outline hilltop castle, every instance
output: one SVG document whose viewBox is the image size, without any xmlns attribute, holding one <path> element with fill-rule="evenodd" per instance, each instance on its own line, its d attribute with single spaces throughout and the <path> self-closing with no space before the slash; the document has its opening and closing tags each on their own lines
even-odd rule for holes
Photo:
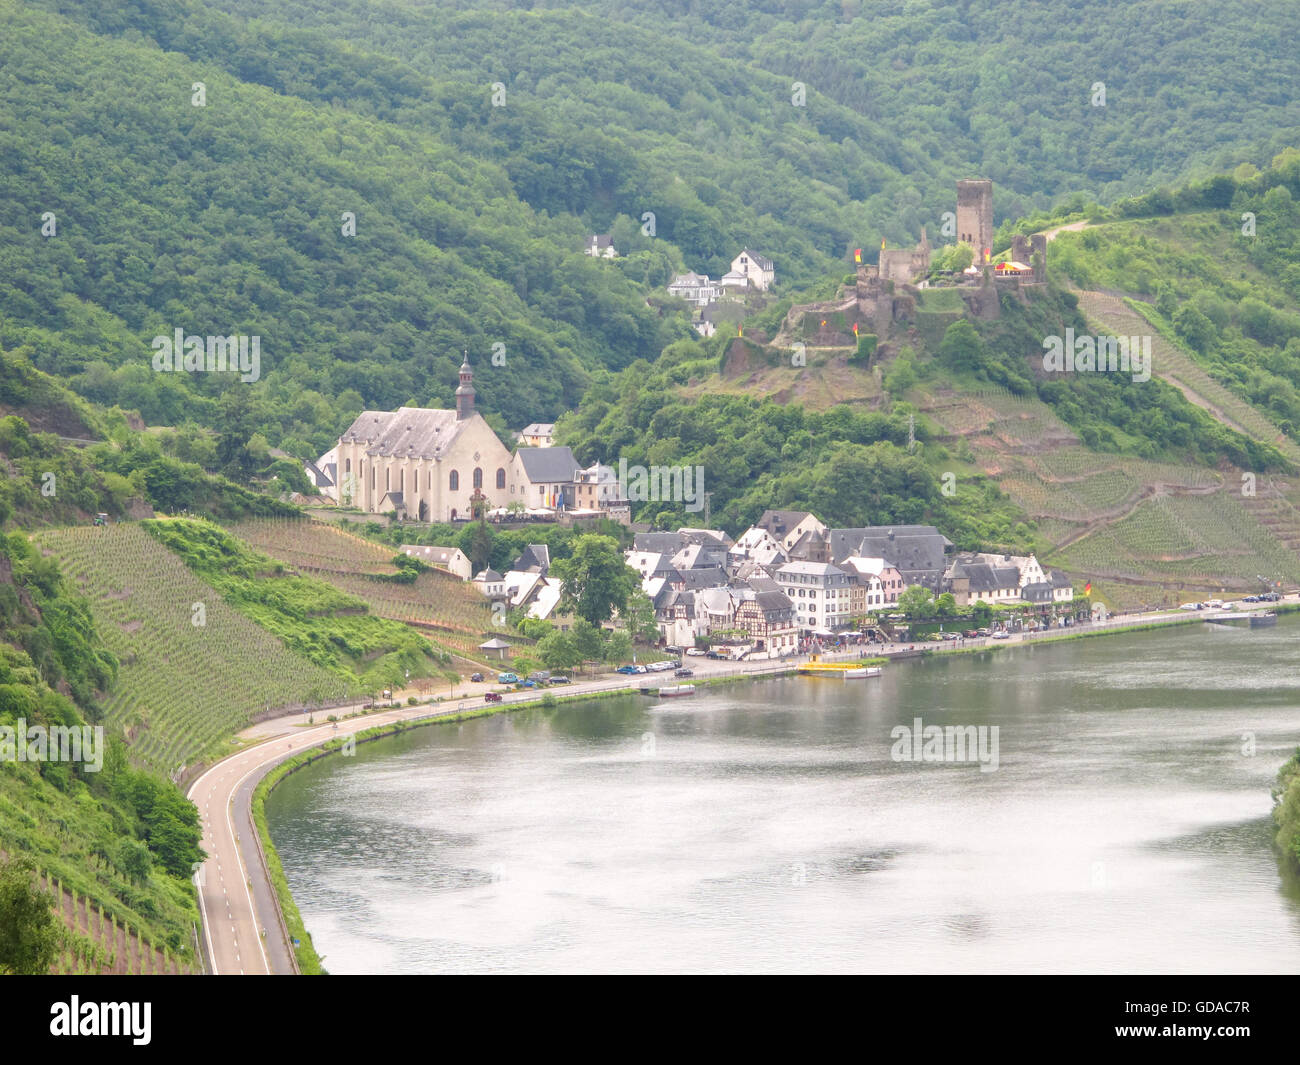
<svg viewBox="0 0 1300 1065">
<path fill-rule="evenodd" d="M 930 278 L 932 249 L 923 227 L 920 242 L 912 249 L 887 249 L 883 242 L 876 264 L 858 263 L 855 282 L 846 288 L 836 300 L 791 308 L 784 330 L 824 346 L 846 346 L 854 344 L 853 326 L 876 335 L 883 341 L 899 319 L 912 319 L 923 290 L 935 288 L 956 288 L 971 316 L 990 319 L 999 317 L 999 293 L 1006 290 L 1023 297 L 1023 287 L 1044 283 L 1047 252 L 1046 235 L 1014 236 L 1008 260 L 992 263 L 993 223 L 993 188 L 989 179 L 970 179 L 957 182 L 956 241 L 969 244 L 975 251 L 975 262 L 964 273 Z"/>
</svg>

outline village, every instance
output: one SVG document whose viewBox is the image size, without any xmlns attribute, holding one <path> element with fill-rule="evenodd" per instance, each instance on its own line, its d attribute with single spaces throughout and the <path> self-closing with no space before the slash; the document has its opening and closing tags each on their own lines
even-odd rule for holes
<svg viewBox="0 0 1300 1065">
<path fill-rule="evenodd" d="M 983 618 L 988 635 L 1070 624 L 1080 616 L 1072 581 L 1060 570 L 1046 569 L 1033 557 L 958 551 L 933 525 L 830 528 L 808 511 L 769 510 L 735 541 L 721 530 L 684 527 L 674 531 L 638 532 L 624 560 L 641 577 L 641 587 L 653 605 L 662 647 L 672 650 L 696 648 L 721 658 L 755 661 L 783 658 L 840 644 L 918 637 L 952 619 L 941 638 L 962 638 L 961 616 Z M 548 575 L 550 560 L 546 545 L 532 543 L 502 574 L 488 568 L 469 578 L 469 561 L 456 549 L 404 547 L 405 551 L 472 581 L 488 599 L 567 631 L 573 619 L 559 614 L 561 583 Z M 915 614 L 916 606 L 901 601 L 907 589 L 923 589 L 932 607 L 921 614 L 931 626 L 909 626 L 903 619 L 904 608 Z"/>
</svg>

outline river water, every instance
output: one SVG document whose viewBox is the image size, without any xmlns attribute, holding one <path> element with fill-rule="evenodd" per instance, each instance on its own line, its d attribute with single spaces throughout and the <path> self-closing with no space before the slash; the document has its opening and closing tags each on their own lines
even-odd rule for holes
<svg viewBox="0 0 1300 1065">
<path fill-rule="evenodd" d="M 296 901 L 331 972 L 1295 972 L 1300 969 L 1300 887 L 1281 873 L 1271 846 L 1270 785 L 1300 738 L 1300 618 L 1257 630 L 1191 626 L 886 666 L 882 679 L 836 680 L 803 677 L 724 686 L 680 701 L 631 695 L 426 728 L 359 747 L 288 777 L 268 798 L 267 817 Z M 984 726 L 983 769 L 979 761 L 924 761 L 926 747 L 892 731 L 920 726 Z"/>
</svg>

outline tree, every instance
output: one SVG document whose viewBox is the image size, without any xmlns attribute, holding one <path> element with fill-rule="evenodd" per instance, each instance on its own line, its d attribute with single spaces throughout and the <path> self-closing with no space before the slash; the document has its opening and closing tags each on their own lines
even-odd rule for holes
<svg viewBox="0 0 1300 1065">
<path fill-rule="evenodd" d="M 921 586 L 909 586 L 898 598 L 898 609 L 910 620 L 932 616 L 934 607 L 931 594 L 927 589 Z"/>
<path fill-rule="evenodd" d="M 34 884 L 34 866 L 26 859 L 8 858 L 0 868 L 0 972 L 16 975 L 38 975 L 47 973 L 57 954 L 60 936 L 49 898 Z"/>
<path fill-rule="evenodd" d="M 955 615 L 956 611 L 956 605 L 954 596 L 950 593 L 942 593 L 934 602 L 934 609 L 936 616 L 943 617 L 951 617 Z"/>
<path fill-rule="evenodd" d="M 983 366 L 985 359 L 984 345 L 978 333 L 967 319 L 963 318 L 948 326 L 940 343 L 937 354 L 940 361 L 949 368 L 956 370 L 966 369 L 977 370 Z"/>
<path fill-rule="evenodd" d="M 570 634 L 580 662 L 598 662 L 603 660 L 605 655 L 605 638 L 601 629 L 580 617 L 575 620 Z"/>
<path fill-rule="evenodd" d="M 561 612 L 573 611 L 596 626 L 610 619 L 615 611 L 626 611 L 628 599 L 639 588 L 640 576 L 625 563 L 616 541 L 611 536 L 583 535 L 576 539 L 571 558 L 554 560 L 549 573 L 563 582 Z"/>
<path fill-rule="evenodd" d="M 971 609 L 971 615 L 972 619 L 979 627 L 986 627 L 991 620 L 993 615 L 993 607 L 988 603 L 982 600 L 975 603 Z"/>
<path fill-rule="evenodd" d="M 628 599 L 626 607 L 622 614 L 626 629 L 635 641 L 654 644 L 660 636 L 652 601 L 644 592 L 638 589 Z"/>
<path fill-rule="evenodd" d="M 610 662 L 627 662 L 633 653 L 632 638 L 625 632 L 621 631 L 612 632 L 605 647 L 605 661 Z"/>
<path fill-rule="evenodd" d="M 569 634 L 561 632 L 552 632 L 546 636 L 537 644 L 536 653 L 546 667 L 551 670 L 570 670 L 580 662 L 580 656 L 575 642 Z"/>
</svg>

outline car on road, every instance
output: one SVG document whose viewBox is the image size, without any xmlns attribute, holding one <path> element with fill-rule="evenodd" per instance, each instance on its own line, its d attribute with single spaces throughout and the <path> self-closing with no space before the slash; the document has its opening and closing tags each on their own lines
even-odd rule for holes
<svg viewBox="0 0 1300 1065">
<path fill-rule="evenodd" d="M 484 695 L 485 702 L 490 703 L 498 703 L 502 702 L 502 694 L 495 692 L 489 692 Z"/>
<path fill-rule="evenodd" d="M 700 648 L 693 647 L 686 650 L 686 655 L 693 657 L 701 657 L 706 655 L 706 651 Z"/>
<path fill-rule="evenodd" d="M 481 683 L 484 679 L 484 674 L 477 672 L 472 674 L 470 678 L 471 682 L 477 683 Z"/>
<path fill-rule="evenodd" d="M 550 678 L 550 682 L 552 685 L 559 684 L 566 684 L 570 683 L 570 678 L 567 676 L 559 675 L 555 675 Z"/>
<path fill-rule="evenodd" d="M 1006 640 L 1010 638 L 1010 634 L 1004 631 L 998 631 L 991 634 L 991 638 L 997 640 Z"/>
<path fill-rule="evenodd" d="M 690 677 L 694 676 L 694 670 L 687 668 L 678 668 L 675 672 L 675 677 Z"/>
<path fill-rule="evenodd" d="M 498 675 L 497 679 L 498 683 L 516 684 L 519 683 L 520 679 L 514 672 L 503 672 Z"/>
</svg>

